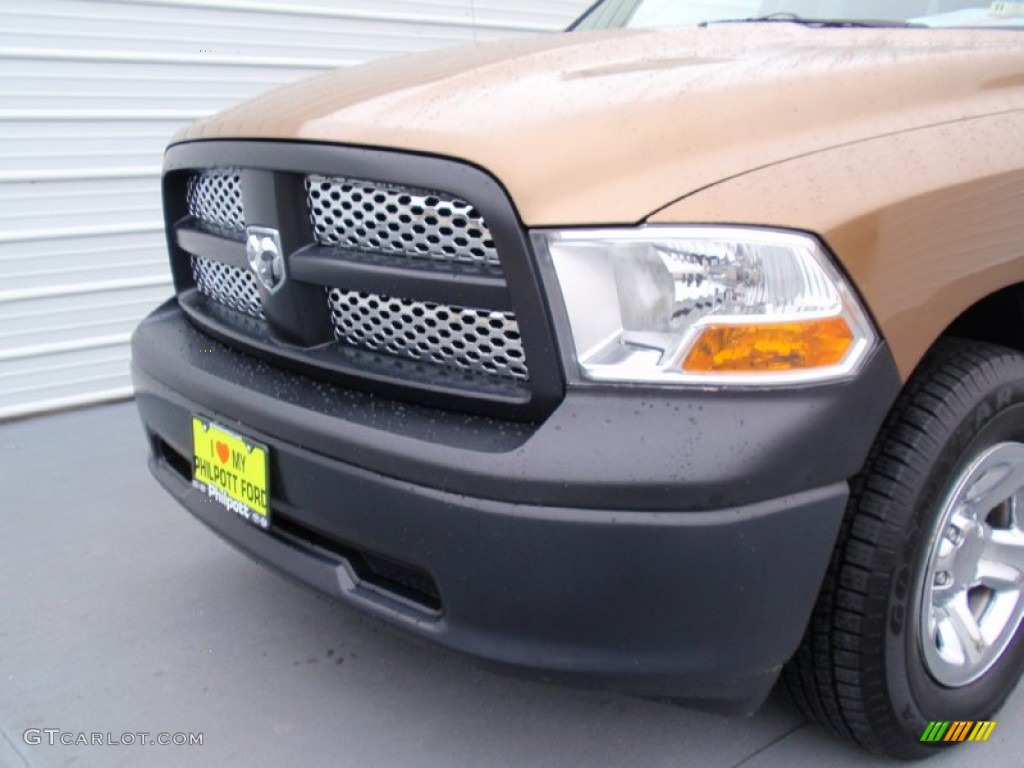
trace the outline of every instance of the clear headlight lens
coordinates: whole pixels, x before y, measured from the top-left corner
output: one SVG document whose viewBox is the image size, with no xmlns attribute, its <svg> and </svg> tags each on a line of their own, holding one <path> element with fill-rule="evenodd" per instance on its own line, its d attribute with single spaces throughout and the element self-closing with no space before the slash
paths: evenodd
<svg viewBox="0 0 1024 768">
<path fill-rule="evenodd" d="M 763 384 L 800 383 L 852 375 L 876 339 L 870 322 L 849 286 L 815 238 L 798 233 L 747 228 L 651 226 L 632 229 L 535 231 L 532 236 L 539 253 L 547 253 L 554 267 L 571 326 L 577 358 L 586 378 L 622 381 Z"/>
</svg>

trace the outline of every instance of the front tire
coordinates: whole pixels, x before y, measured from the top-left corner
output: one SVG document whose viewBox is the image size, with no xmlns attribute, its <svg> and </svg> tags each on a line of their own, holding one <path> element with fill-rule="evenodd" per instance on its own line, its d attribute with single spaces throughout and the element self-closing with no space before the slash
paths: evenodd
<svg viewBox="0 0 1024 768">
<path fill-rule="evenodd" d="M 954 742 L 921 742 L 930 721 L 988 721 L 1012 691 L 1024 667 L 1024 633 L 1019 629 L 1024 611 L 1024 354 L 993 345 L 951 339 L 940 341 L 911 378 L 889 416 L 860 475 L 851 483 L 851 498 L 823 587 L 800 649 L 783 674 L 794 700 L 807 714 L 837 734 L 852 738 L 871 751 L 899 758 L 925 758 Z"/>
</svg>

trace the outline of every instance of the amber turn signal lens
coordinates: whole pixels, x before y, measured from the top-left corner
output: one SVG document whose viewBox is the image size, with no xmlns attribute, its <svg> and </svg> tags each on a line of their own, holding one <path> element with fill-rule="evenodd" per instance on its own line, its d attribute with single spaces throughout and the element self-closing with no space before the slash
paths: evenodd
<svg viewBox="0 0 1024 768">
<path fill-rule="evenodd" d="M 752 373 L 771 371 L 792 371 L 832 366 L 842 362 L 854 341 L 854 334 L 842 316 L 788 323 L 737 325 L 720 324 L 708 326 L 704 329 L 682 365 L 683 371 L 697 373 L 731 372 Z"/>
</svg>

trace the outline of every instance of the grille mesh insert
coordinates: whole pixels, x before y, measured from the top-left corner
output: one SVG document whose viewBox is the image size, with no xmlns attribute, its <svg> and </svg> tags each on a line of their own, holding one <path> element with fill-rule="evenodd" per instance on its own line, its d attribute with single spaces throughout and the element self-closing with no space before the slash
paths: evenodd
<svg viewBox="0 0 1024 768">
<path fill-rule="evenodd" d="M 513 313 L 450 306 L 329 287 L 328 299 L 336 337 L 354 346 L 481 373 L 526 381 L 529 375 L 517 322 Z"/>
<path fill-rule="evenodd" d="M 474 265 L 498 269 L 500 261 L 488 227 L 481 214 L 468 202 L 441 193 L 336 177 L 311 175 L 306 178 L 307 200 L 317 241 L 323 246 L 349 248 L 457 265 Z"/>
<path fill-rule="evenodd" d="M 199 256 L 191 255 L 191 268 L 193 279 L 199 292 L 208 298 L 232 309 L 256 318 L 265 319 L 256 278 L 250 271 L 241 269 Z"/>
<path fill-rule="evenodd" d="M 240 184 L 241 170 L 236 168 L 209 169 L 189 177 L 187 188 L 187 201 L 190 215 L 202 223 L 214 228 L 240 232 L 244 231 L 246 225 L 244 217 Z"/>
</svg>

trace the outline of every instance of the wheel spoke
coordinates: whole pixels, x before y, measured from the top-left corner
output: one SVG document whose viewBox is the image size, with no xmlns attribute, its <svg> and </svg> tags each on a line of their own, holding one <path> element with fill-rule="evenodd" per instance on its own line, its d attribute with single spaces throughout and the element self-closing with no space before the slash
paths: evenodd
<svg viewBox="0 0 1024 768">
<path fill-rule="evenodd" d="M 1012 570 L 1016 575 L 1009 580 L 1019 587 L 1024 581 L 1024 533 L 1015 528 L 1008 529 L 986 528 L 985 535 L 985 546 L 979 562 L 979 576 L 984 571 L 992 572 L 997 571 L 1004 577 L 1009 577 Z"/>
<path fill-rule="evenodd" d="M 1024 574 L 1014 568 L 992 560 L 981 560 L 978 564 L 978 584 L 996 592 L 1019 592 L 1024 583 Z"/>
<path fill-rule="evenodd" d="M 988 469 L 968 490 L 965 501 L 970 505 L 971 515 L 976 519 L 984 517 L 986 513 L 1015 496 L 1024 486 L 1024 464 L 1007 461 Z"/>
<path fill-rule="evenodd" d="M 1024 490 L 1023 488 L 1011 497 L 1009 507 L 1009 522 L 1011 527 L 1017 528 L 1021 528 L 1021 510 L 1024 503 Z"/>
<path fill-rule="evenodd" d="M 949 621 L 953 633 L 967 662 L 973 665 L 979 661 L 986 646 L 986 643 L 976 620 L 968 605 L 966 592 L 963 592 L 940 609 L 944 612 Z"/>
<path fill-rule="evenodd" d="M 978 565 L 978 580 L 981 585 L 996 591 L 1019 591 L 1024 584 L 1024 575 L 1016 568 L 994 560 L 982 559 Z"/>
<path fill-rule="evenodd" d="M 947 611 L 943 608 L 936 611 L 935 630 L 941 655 L 945 662 L 957 666 L 963 666 L 967 661 L 963 646 L 955 626 Z"/>
</svg>

